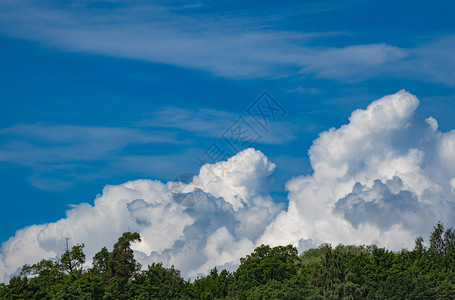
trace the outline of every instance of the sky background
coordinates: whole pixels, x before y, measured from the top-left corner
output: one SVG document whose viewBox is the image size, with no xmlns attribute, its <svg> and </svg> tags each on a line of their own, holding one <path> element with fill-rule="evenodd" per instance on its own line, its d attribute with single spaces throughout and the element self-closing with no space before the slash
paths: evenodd
<svg viewBox="0 0 455 300">
<path fill-rule="evenodd" d="M 0 240 L 5 241 L 19 229 L 32 224 L 54 222 L 65 216 L 65 212 L 72 204 L 91 203 L 106 184 L 118 184 L 139 178 L 156 179 L 166 182 L 183 173 L 198 173 L 200 166 L 197 159 L 214 141 L 223 144 L 222 134 L 240 117 L 244 117 L 262 137 L 253 145 L 277 165 L 271 194 L 275 202 L 286 202 L 285 182 L 294 176 L 312 173 L 307 151 L 320 132 L 346 124 L 351 112 L 383 96 L 404 89 L 420 98 L 417 115 L 436 118 L 442 132 L 455 128 L 455 35 L 454 4 L 450 1 L 261 1 L 48 1 L 0 1 Z M 268 91 L 287 113 L 278 117 L 264 129 L 248 116 L 247 109 L 264 91 Z"/>
</svg>

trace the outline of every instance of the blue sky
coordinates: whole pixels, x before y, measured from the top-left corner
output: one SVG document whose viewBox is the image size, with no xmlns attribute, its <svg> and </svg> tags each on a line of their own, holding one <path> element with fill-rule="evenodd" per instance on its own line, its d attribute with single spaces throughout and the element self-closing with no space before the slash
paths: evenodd
<svg viewBox="0 0 455 300">
<path fill-rule="evenodd" d="M 453 18 L 454 5 L 449 1 L 278 1 L 165 1 L 161 2 L 133 1 L 10 1 L 0 2 L 0 142 L 0 238 L 3 242 L 24 226 L 55 221 L 63 217 L 70 204 L 90 203 L 106 184 L 118 184 L 138 178 L 169 180 L 184 172 L 198 173 L 199 167 L 197 158 L 214 141 L 223 142 L 221 135 L 241 115 L 253 124 L 262 137 L 253 145 L 277 165 L 272 195 L 277 202 L 286 201 L 284 183 L 293 176 L 311 173 L 307 151 L 320 132 L 345 123 L 353 110 L 366 107 L 373 99 L 405 89 L 420 98 L 419 115 L 437 118 L 441 131 L 455 129 L 455 22 Z M 268 132 L 249 119 L 247 109 L 263 91 L 268 91 L 287 113 L 270 123 Z"/>
</svg>

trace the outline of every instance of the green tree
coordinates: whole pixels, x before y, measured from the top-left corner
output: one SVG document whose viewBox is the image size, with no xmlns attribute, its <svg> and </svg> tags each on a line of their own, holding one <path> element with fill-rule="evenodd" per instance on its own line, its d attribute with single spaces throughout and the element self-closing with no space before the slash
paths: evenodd
<svg viewBox="0 0 455 300">
<path fill-rule="evenodd" d="M 92 272 L 85 272 L 81 274 L 75 273 L 73 273 L 67 276 L 62 280 L 60 285 L 55 286 L 53 293 L 52 299 L 94 299 L 102 299 L 105 290 L 102 289 L 100 277 L 96 275 Z"/>
<path fill-rule="evenodd" d="M 299 260 L 297 249 L 291 245 L 284 246 L 280 246 L 272 248 L 267 245 L 261 245 L 255 249 L 253 253 L 245 257 L 240 259 L 240 265 L 234 274 L 235 282 L 238 290 L 247 290 L 252 287 L 265 284 L 269 281 L 274 280 L 280 282 L 289 279 L 298 273 L 298 267 L 297 263 Z"/>
<path fill-rule="evenodd" d="M 223 270 L 220 272 L 218 272 L 217 268 L 213 268 L 206 277 L 201 277 L 195 280 L 192 286 L 192 293 L 193 298 L 202 299 L 224 299 L 230 296 L 235 293 L 232 286 L 234 278 L 232 273 L 228 272 L 227 270 Z"/>
<path fill-rule="evenodd" d="M 440 222 L 439 221 L 435 227 L 434 225 L 434 231 L 431 233 L 430 238 L 430 252 L 437 255 L 441 255 L 445 254 L 445 245 L 443 237 L 444 229 L 444 225 Z"/>
<path fill-rule="evenodd" d="M 426 250 L 425 246 L 424 245 L 424 241 L 422 237 L 418 237 L 417 239 L 416 237 L 414 251 L 417 255 L 421 256 Z"/>
<path fill-rule="evenodd" d="M 289 300 L 312 299 L 310 300 L 324 299 L 319 290 L 315 287 L 310 284 L 307 279 L 301 276 L 298 275 L 291 277 L 291 279 L 281 282 L 274 280 L 270 280 L 265 284 L 253 287 L 248 290 L 245 294 L 247 299 L 285 299 Z"/>
<path fill-rule="evenodd" d="M 108 270 L 108 263 L 110 254 L 106 247 L 103 247 L 93 258 L 93 266 L 91 270 L 93 272 L 97 275 L 100 276 L 104 275 Z"/>
<path fill-rule="evenodd" d="M 180 272 L 173 267 L 165 269 L 161 263 L 154 263 L 149 265 L 147 269 L 138 274 L 133 282 L 129 285 L 127 297 L 129 299 L 145 300 L 150 299 L 180 299 L 186 295 L 188 283 L 181 277 Z"/>
<path fill-rule="evenodd" d="M 62 271 L 59 263 L 51 260 L 42 260 L 34 265 L 23 265 L 20 275 L 11 279 L 8 285 L 7 295 L 9 295 L 3 299 L 48 299 L 52 293 L 52 288 L 64 279 L 65 275 Z"/>
<path fill-rule="evenodd" d="M 138 233 L 125 232 L 118 240 L 109 256 L 107 263 L 107 271 L 103 277 L 103 281 L 105 285 L 105 294 L 103 299 L 126 299 L 129 297 L 126 293 L 128 288 L 127 286 L 135 276 L 141 267 L 134 257 L 134 252 L 131 248 L 131 243 L 142 241 Z"/>
<path fill-rule="evenodd" d="M 73 246 L 70 251 L 68 244 L 68 238 L 66 241 L 66 248 L 65 252 L 61 255 L 60 261 L 62 268 L 68 273 L 72 273 L 70 272 L 77 271 L 82 272 L 83 265 L 85 262 L 86 257 L 82 249 L 86 246 L 83 244 L 78 244 L 74 246 Z"/>
<path fill-rule="evenodd" d="M 116 244 L 114 245 L 113 250 L 110 254 L 108 261 L 108 270 L 110 277 L 119 277 L 128 280 L 132 279 L 136 272 L 140 270 L 141 266 L 135 259 L 133 251 L 131 248 L 131 243 L 138 242 L 142 242 L 139 233 L 138 233 L 125 232 L 118 240 Z"/>
<path fill-rule="evenodd" d="M 94 256 L 92 269 L 87 272 L 81 270 L 83 261 L 83 244 L 67 249 L 60 260 L 43 260 L 35 264 L 23 266 L 20 276 L 12 277 L 8 284 L 0 284 L 0 299 L 182 299 L 396 299 L 454 299 L 455 291 L 455 246 L 455 234 L 453 229 L 444 230 L 443 224 L 438 222 L 430 236 L 430 248 L 426 251 L 422 238 L 417 238 L 414 250 L 394 252 L 375 246 L 347 246 L 339 245 L 333 249 L 330 245 L 323 245 L 316 249 L 310 249 L 298 257 L 296 249 L 292 245 L 275 247 L 262 245 L 241 260 L 238 269 L 233 273 L 215 268 L 205 277 L 200 277 L 192 283 L 185 281 L 175 267 L 166 268 L 160 263 L 152 264 L 145 270 L 139 272 L 140 266 L 135 260 L 131 244 L 140 241 L 140 234 L 127 232 L 120 237 L 111 252 L 104 248 Z"/>
</svg>

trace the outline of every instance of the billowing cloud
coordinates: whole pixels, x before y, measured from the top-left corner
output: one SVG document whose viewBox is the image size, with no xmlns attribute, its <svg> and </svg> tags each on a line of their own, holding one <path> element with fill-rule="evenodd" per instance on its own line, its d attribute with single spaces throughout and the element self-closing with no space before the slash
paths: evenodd
<svg viewBox="0 0 455 300">
<path fill-rule="evenodd" d="M 369 188 L 357 182 L 354 186 L 352 193 L 351 193 L 337 201 L 335 205 L 334 212 L 340 214 L 355 228 L 362 224 L 368 223 L 376 226 L 382 229 L 388 229 L 396 224 L 400 224 L 405 228 L 411 230 L 426 230 L 421 225 L 432 226 L 421 220 L 435 220 L 438 214 L 434 210 L 435 206 L 424 202 L 420 202 L 415 194 L 410 191 L 404 190 L 400 178 L 396 176 L 385 183 L 378 179 L 373 182 L 373 186 Z M 452 203 L 445 203 L 453 207 L 449 211 L 455 211 Z"/>
<path fill-rule="evenodd" d="M 244 150 L 226 161 L 202 166 L 200 173 L 191 177 L 190 183 L 137 180 L 114 186 L 106 186 L 93 205 L 85 204 L 78 205 L 69 210 L 66 217 L 54 223 L 30 226 L 20 230 L 2 245 L 0 257 L 0 279 L 4 281 L 26 263 L 33 263 L 43 258 L 52 258 L 61 254 L 64 237 L 70 237 L 73 243 L 85 243 L 88 259 L 104 245 L 111 247 L 121 233 L 128 230 L 140 232 L 144 242 L 134 245 L 136 256 L 143 265 L 158 261 L 180 268 L 184 276 L 193 277 L 206 272 L 214 266 L 231 269 L 238 265 L 238 259 L 251 251 L 262 242 L 275 245 L 292 243 L 301 250 L 326 242 L 337 243 L 375 244 L 393 249 L 413 246 L 416 235 L 426 236 L 439 219 L 449 226 L 453 226 L 455 217 L 455 131 L 441 132 L 434 117 L 425 119 L 414 113 L 420 104 L 416 97 L 404 91 L 384 97 L 371 103 L 367 108 L 353 111 L 347 124 L 321 133 L 308 151 L 314 173 L 287 181 L 288 206 L 274 202 L 269 193 L 269 178 L 276 167 L 262 153 L 253 149 Z"/>
<path fill-rule="evenodd" d="M 143 242 L 133 245 L 139 260 L 145 265 L 152 262 L 159 261 L 180 267 L 186 276 L 196 276 L 209 270 L 214 265 L 235 266 L 239 257 L 248 253 L 254 248 L 255 242 L 265 227 L 283 207 L 273 202 L 272 198 L 267 194 L 267 177 L 276 167 L 261 153 L 252 149 L 247 149 L 226 161 L 204 166 L 191 184 L 176 192 L 174 182 L 165 183 L 148 180 L 137 180 L 118 185 L 105 187 L 102 194 L 95 199 L 94 205 L 84 204 L 78 205 L 67 211 L 67 217 L 53 223 L 31 226 L 20 230 L 2 245 L 0 257 L 0 280 L 4 281 L 12 274 L 16 273 L 19 267 L 26 263 L 33 263 L 41 259 L 55 258 L 62 252 L 64 238 L 69 237 L 72 243 L 85 243 L 87 256 L 90 258 L 105 245 L 112 247 L 118 237 L 125 231 L 140 232 Z M 179 205 L 178 196 L 189 194 L 198 198 L 197 205 Z"/>
<path fill-rule="evenodd" d="M 274 245 L 289 243 L 298 245 L 299 241 L 312 240 L 317 244 L 322 242 L 341 243 L 374 243 L 394 249 L 405 247 L 412 247 L 414 238 L 418 235 L 427 235 L 438 219 L 453 226 L 455 209 L 454 205 L 455 197 L 452 186 L 455 169 L 455 152 L 453 148 L 455 140 L 455 131 L 445 133 L 438 131 L 437 121 L 433 118 L 423 119 L 414 112 L 420 103 L 416 97 L 404 91 L 384 97 L 370 104 L 367 109 L 354 111 L 349 118 L 349 123 L 337 129 L 333 128 L 320 134 L 319 138 L 315 140 L 309 151 L 313 174 L 294 178 L 287 182 L 289 205 L 288 209 L 280 213 L 268 227 L 260 241 Z"/>
</svg>

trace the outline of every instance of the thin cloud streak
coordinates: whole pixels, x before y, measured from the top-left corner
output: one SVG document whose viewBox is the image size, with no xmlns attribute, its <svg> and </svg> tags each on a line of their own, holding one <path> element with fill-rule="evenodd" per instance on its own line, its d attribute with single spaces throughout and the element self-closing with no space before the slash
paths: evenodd
<svg viewBox="0 0 455 300">
<path fill-rule="evenodd" d="M 386 44 L 377 44 L 351 45 L 343 47 L 311 47 L 305 45 L 315 37 L 330 33 L 308 33 L 282 30 L 247 19 L 238 18 L 232 23 L 221 16 L 203 15 L 189 16 L 175 13 L 176 10 L 169 7 L 148 4 L 130 5 L 119 2 L 117 7 L 109 9 L 88 9 L 79 4 L 71 3 L 58 10 L 26 1 L 1 1 L 0 21 L 4 34 L 28 39 L 52 45 L 68 51 L 78 51 L 123 58 L 136 59 L 157 63 L 161 63 L 205 71 L 218 76 L 237 79 L 248 78 L 273 78 L 295 75 L 299 73 L 313 74 L 317 77 L 355 82 L 386 75 L 422 79 L 451 86 L 455 85 L 453 71 L 455 63 L 449 54 L 455 49 L 454 36 L 449 36 L 415 48 L 402 48 Z"/>
<path fill-rule="evenodd" d="M 87 161 L 103 159 L 107 157 L 111 154 L 129 145 L 138 144 L 167 143 L 180 144 L 178 140 L 172 133 L 164 132 L 147 132 L 132 128 L 120 128 L 85 126 L 57 125 L 37 125 L 24 124 L 12 126 L 8 128 L 0 129 L 0 135 L 6 140 L 0 148 L 0 161 L 14 162 L 24 165 L 33 165 L 43 163 L 61 163 L 79 161 Z"/>
<path fill-rule="evenodd" d="M 260 127 L 252 117 L 242 114 L 236 114 L 228 112 L 210 109 L 203 109 L 193 110 L 174 107 L 166 107 L 152 114 L 150 118 L 136 122 L 134 125 L 140 128 L 154 127 L 159 128 L 173 128 L 186 131 L 202 137 L 221 138 L 224 132 L 240 117 L 247 121 L 260 135 L 259 143 L 270 144 L 281 144 L 291 142 L 296 138 L 294 133 L 299 129 L 290 122 L 282 121 L 272 121 L 267 129 L 267 131 Z"/>
<path fill-rule="evenodd" d="M 197 158 L 209 144 L 209 141 L 202 142 L 199 149 L 189 149 L 182 151 L 182 147 L 205 139 L 222 140 L 222 135 L 240 116 L 233 113 L 208 109 L 193 110 L 169 107 L 150 114 L 147 119 L 130 123 L 128 127 L 82 126 L 59 124 L 19 124 L 0 129 L 0 162 L 29 168 L 33 174 L 27 179 L 33 187 L 51 191 L 60 191 L 71 187 L 75 181 L 84 181 L 109 177 L 113 174 L 133 174 L 157 178 L 172 178 L 181 172 L 194 172 L 197 165 Z M 296 127 L 282 121 L 271 123 L 268 131 L 261 129 L 250 116 L 244 115 L 244 119 L 256 126 L 256 130 L 260 131 L 260 138 L 257 143 L 277 145 L 290 142 L 295 139 Z M 160 154 L 154 152 L 155 147 L 163 147 L 167 145 L 173 145 L 172 151 Z"/>
</svg>

